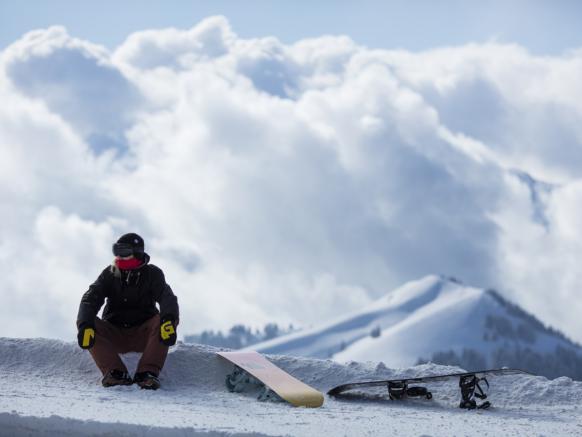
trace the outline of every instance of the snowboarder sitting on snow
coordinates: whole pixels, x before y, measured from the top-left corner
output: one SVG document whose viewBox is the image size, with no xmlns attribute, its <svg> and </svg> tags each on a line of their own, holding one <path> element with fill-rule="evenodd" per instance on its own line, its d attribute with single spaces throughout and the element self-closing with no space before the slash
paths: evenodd
<svg viewBox="0 0 582 437">
<path fill-rule="evenodd" d="M 144 240 L 134 232 L 122 236 L 113 246 L 114 262 L 102 272 L 81 299 L 77 320 L 79 346 L 84 349 L 88 349 L 103 375 L 102 383 L 104 387 L 136 384 L 145 389 L 157 389 L 160 385 L 158 377 L 166 359 L 169 347 L 175 344 L 177 338 L 176 329 L 179 319 L 179 309 L 177 299 L 167 282 L 161 269 L 149 263 L 150 257 L 144 250 Z M 142 352 L 134 378 L 130 377 L 126 367 L 118 354 L 128 352 Z M 101 319 L 97 315 L 106 298 L 107 302 Z M 160 310 L 155 306 L 158 302 Z"/>
</svg>

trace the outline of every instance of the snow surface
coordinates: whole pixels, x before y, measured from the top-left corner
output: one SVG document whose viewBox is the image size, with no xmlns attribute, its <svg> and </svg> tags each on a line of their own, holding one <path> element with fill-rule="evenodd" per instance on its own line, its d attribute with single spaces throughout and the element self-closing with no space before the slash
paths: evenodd
<svg viewBox="0 0 582 437">
<path fill-rule="evenodd" d="M 43 339 L 20 339 L 0 338 L 0 436 L 83 436 L 88 435 L 163 436 L 371 436 L 396 434 L 400 436 L 456 436 L 471 435 L 494 436 L 552 436 L 582 435 L 582 384 L 563 377 L 551 381 L 543 377 L 525 376 L 492 378 L 490 396 L 494 408 L 484 411 L 467 411 L 458 409 L 459 394 L 455 382 L 431 386 L 434 396 L 433 401 L 413 400 L 393 402 L 377 394 L 363 398 L 337 399 L 326 397 L 323 407 L 316 409 L 294 408 L 288 404 L 256 401 L 254 393 L 228 393 L 223 380 L 232 367 L 216 355 L 217 349 L 206 346 L 179 344 L 172 349 L 161 377 L 162 388 L 156 392 L 139 390 L 136 386 L 104 388 L 99 384 L 100 376 L 89 354 L 74 343 Z M 444 373 L 460 369 L 429 364 L 403 369 L 390 369 L 381 363 L 350 363 L 343 366 L 333 361 L 283 356 L 268 356 L 272 361 L 288 372 L 324 392 L 336 385 L 351 381 Z M 124 357 L 131 371 L 137 363 L 138 354 L 129 354 Z"/>
<path fill-rule="evenodd" d="M 533 322 L 526 315 L 505 303 L 493 291 L 467 286 L 453 279 L 435 275 L 431 275 L 403 285 L 365 308 L 316 327 L 277 338 L 251 347 L 264 353 L 287 354 L 307 357 L 332 358 L 338 362 L 359 361 L 381 361 L 392 367 L 406 367 L 416 364 L 420 358 L 430 359 L 434 353 L 452 350 L 459 354 L 466 348 L 474 349 L 488 358 L 497 347 L 520 345 L 540 353 L 554 353 L 557 346 L 582 353 L 579 346 Z M 511 339 L 501 336 L 494 340 L 486 337 L 488 317 L 503 318 L 516 329 L 521 326 L 533 337 L 529 342 L 516 337 Z M 375 337 L 371 336 L 371 332 L 379 327 L 382 335 Z"/>
</svg>

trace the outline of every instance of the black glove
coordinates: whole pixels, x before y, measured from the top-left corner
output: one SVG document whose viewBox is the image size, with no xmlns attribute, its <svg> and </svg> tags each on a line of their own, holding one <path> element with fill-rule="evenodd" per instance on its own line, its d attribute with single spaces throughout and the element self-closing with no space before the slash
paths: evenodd
<svg viewBox="0 0 582 437">
<path fill-rule="evenodd" d="M 83 349 L 90 349 L 94 346 L 95 342 L 95 327 L 88 323 L 84 323 L 79 326 L 78 331 L 78 335 L 77 337 L 79 346 Z"/>
<path fill-rule="evenodd" d="M 177 324 L 174 319 L 174 318 L 170 316 L 166 316 L 161 319 L 160 332 L 160 338 L 161 342 L 168 346 L 174 346 L 177 340 L 176 328 Z"/>
</svg>

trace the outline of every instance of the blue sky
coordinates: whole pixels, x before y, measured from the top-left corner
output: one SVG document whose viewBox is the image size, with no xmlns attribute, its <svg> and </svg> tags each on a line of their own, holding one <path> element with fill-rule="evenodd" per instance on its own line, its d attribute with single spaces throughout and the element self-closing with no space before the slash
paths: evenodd
<svg viewBox="0 0 582 437">
<path fill-rule="evenodd" d="M 138 0 L 88 2 L 70 0 L 36 1 L 30 0 L 0 0 L 0 47 L 4 47 L 29 30 L 60 24 L 65 26 L 72 35 L 113 48 L 121 43 L 128 34 L 137 30 L 170 27 L 186 29 L 209 15 L 225 15 L 238 35 L 245 38 L 276 35 L 282 42 L 289 43 L 308 37 L 316 37 L 326 34 L 347 34 L 359 44 L 374 48 L 402 48 L 414 51 L 449 45 L 460 45 L 470 42 L 484 42 L 494 38 L 503 42 L 515 42 L 538 54 L 553 54 L 582 45 L 582 33 L 579 28 L 582 11 L 582 2 L 574 0 L 481 0 L 454 0 L 376 1 L 372 0 L 350 1 L 339 0 L 299 1 L 262 0 L 234 1 L 216 0 L 212 1 Z"/>
</svg>

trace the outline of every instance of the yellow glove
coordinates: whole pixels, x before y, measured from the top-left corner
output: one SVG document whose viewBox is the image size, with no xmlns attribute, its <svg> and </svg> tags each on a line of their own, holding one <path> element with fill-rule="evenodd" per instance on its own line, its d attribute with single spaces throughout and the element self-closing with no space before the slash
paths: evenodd
<svg viewBox="0 0 582 437">
<path fill-rule="evenodd" d="M 172 346 L 176 344 L 177 338 L 176 329 L 173 318 L 165 318 L 161 320 L 160 331 L 160 336 L 161 342 L 168 346 Z"/>
<path fill-rule="evenodd" d="M 79 346 L 83 349 L 89 349 L 93 347 L 95 343 L 95 329 L 93 326 L 86 324 L 82 324 L 78 330 L 78 342 Z"/>
</svg>

